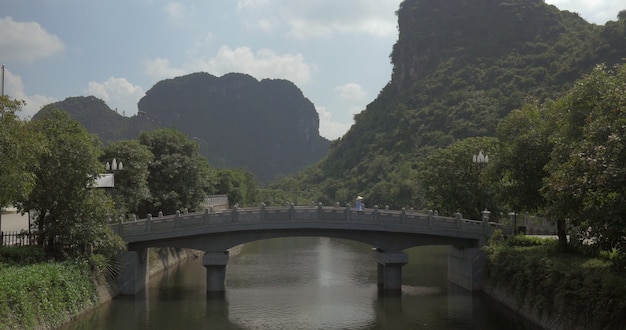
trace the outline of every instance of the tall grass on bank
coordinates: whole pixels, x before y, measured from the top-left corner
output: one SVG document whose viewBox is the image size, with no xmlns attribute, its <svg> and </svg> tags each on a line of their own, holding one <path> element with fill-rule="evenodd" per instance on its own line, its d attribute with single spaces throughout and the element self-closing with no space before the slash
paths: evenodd
<svg viewBox="0 0 626 330">
<path fill-rule="evenodd" d="M 489 280 L 494 286 L 505 290 L 514 297 L 519 308 L 526 306 L 537 313 L 538 319 L 548 318 L 568 329 L 626 329 L 626 277 L 616 269 L 611 261 L 600 254 L 590 255 L 583 247 L 566 253 L 559 251 L 557 240 L 520 236 L 516 236 L 505 239 L 500 235 L 494 235 L 489 246 L 485 248 L 487 255 L 486 273 Z"/>
<path fill-rule="evenodd" d="M 46 329 L 58 327 L 69 319 L 72 315 L 76 315 L 87 306 L 91 306 L 97 302 L 97 294 L 92 278 L 89 264 L 83 261 L 51 262 L 43 262 L 27 265 L 9 263 L 5 260 L 0 262 L 0 329 Z"/>
</svg>

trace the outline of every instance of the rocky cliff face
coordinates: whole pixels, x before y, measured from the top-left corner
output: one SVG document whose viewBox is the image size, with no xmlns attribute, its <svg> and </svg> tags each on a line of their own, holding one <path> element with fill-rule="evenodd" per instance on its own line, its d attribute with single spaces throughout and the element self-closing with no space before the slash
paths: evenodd
<svg viewBox="0 0 626 330">
<path fill-rule="evenodd" d="M 262 181 L 270 181 L 282 176 L 294 173 L 321 160 L 327 153 L 330 142 L 319 135 L 319 117 L 313 105 L 294 84 L 286 80 L 266 79 L 259 81 L 249 75 L 233 73 L 218 77 L 205 73 L 195 73 L 188 75 L 162 81 L 153 86 L 139 102 L 139 112 L 157 119 L 163 126 L 174 127 L 199 141 L 201 153 L 208 156 L 210 162 L 219 167 L 243 167 L 254 173 Z"/>
<path fill-rule="evenodd" d="M 129 118 L 120 115 L 111 109 L 101 100 L 94 97 L 72 97 L 43 107 L 42 112 L 57 108 L 65 110 L 92 133 L 98 135 L 104 144 L 117 140 L 137 138 L 140 132 L 160 128 L 173 127 L 199 142 L 200 153 L 207 157 L 212 165 L 219 168 L 244 168 L 254 174 L 259 181 L 268 182 L 297 172 L 320 161 L 328 152 L 330 142 L 319 135 L 319 117 L 313 105 L 292 82 L 284 80 L 267 79 L 259 81 L 248 75 L 233 73 L 218 77 L 205 73 L 196 73 L 162 81 L 153 86 L 140 101 L 138 115 Z"/>
</svg>

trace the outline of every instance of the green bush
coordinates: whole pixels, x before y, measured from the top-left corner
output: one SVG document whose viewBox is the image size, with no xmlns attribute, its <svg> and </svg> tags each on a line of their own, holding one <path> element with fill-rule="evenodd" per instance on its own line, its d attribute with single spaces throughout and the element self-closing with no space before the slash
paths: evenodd
<svg viewBox="0 0 626 330">
<path fill-rule="evenodd" d="M 95 304 L 97 297 L 97 291 L 93 283 L 88 263 L 84 262 L 68 262 L 58 263 L 41 263 L 24 266 L 8 266 L 0 268 L 0 323 L 6 329 L 47 328 L 57 327 L 67 321 L 69 317 L 81 311 L 87 306 Z"/>
<path fill-rule="evenodd" d="M 0 248 L 0 262 L 9 265 L 27 265 L 42 262 L 46 260 L 46 255 L 43 249 L 39 247 L 35 246 L 25 246 L 21 247 L 4 247 Z"/>
<path fill-rule="evenodd" d="M 626 322 L 626 279 L 616 271 L 612 262 L 606 258 L 575 253 L 562 253 L 558 248 L 557 240 L 518 236 L 500 240 L 492 240 L 486 249 L 487 257 L 486 273 L 490 282 L 514 296 L 519 307 L 527 305 L 539 315 L 551 315 L 559 324 L 570 325 L 575 328 L 622 329 Z"/>
</svg>

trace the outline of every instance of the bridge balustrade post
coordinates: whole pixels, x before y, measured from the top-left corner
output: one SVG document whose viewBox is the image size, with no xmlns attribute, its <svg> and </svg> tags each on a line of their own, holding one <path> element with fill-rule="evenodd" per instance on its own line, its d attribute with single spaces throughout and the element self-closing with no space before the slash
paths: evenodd
<svg viewBox="0 0 626 330">
<path fill-rule="evenodd" d="M 294 203 L 291 203 L 288 211 L 289 215 L 289 220 L 291 221 L 295 220 L 295 208 Z"/>
<path fill-rule="evenodd" d="M 351 219 L 351 215 L 350 204 L 348 203 L 346 203 L 345 208 L 345 212 L 344 210 L 345 215 L 345 219 L 346 221 L 350 221 Z"/>
<path fill-rule="evenodd" d="M 207 283 L 206 281 L 207 287 L 206 288 L 207 292 L 221 292 L 225 291 L 225 286 L 226 266 L 228 261 L 229 255 L 228 250 L 223 252 L 206 252 L 203 258 L 203 265 L 206 269 Z"/>
<path fill-rule="evenodd" d="M 175 228 L 179 228 L 180 226 L 180 212 L 181 211 L 177 210 L 175 216 L 174 222 L 174 226 Z"/>
<path fill-rule="evenodd" d="M 163 217 L 163 213 L 164 212 L 160 211 L 159 210 L 157 218 L 158 217 L 160 218 Z"/>
<path fill-rule="evenodd" d="M 401 224 L 405 224 L 407 220 L 406 208 L 402 208 L 401 213 Z"/>
<path fill-rule="evenodd" d="M 402 267 L 408 263 L 408 257 L 404 252 L 398 251 L 387 252 L 377 249 L 375 251 L 375 257 L 377 261 L 377 274 L 378 276 L 377 281 L 378 289 L 386 291 L 397 292 L 401 290 L 402 280 Z"/>
<path fill-rule="evenodd" d="M 374 205 L 373 211 L 372 214 L 372 220 L 377 222 L 380 216 L 379 212 L 378 205 Z"/>
<path fill-rule="evenodd" d="M 152 216 L 149 212 L 147 215 L 146 224 L 145 232 L 150 232 L 151 230 Z"/>
<path fill-rule="evenodd" d="M 237 205 L 235 205 L 232 210 L 232 222 L 237 222 L 238 218 L 238 216 L 239 210 Z"/>
<path fill-rule="evenodd" d="M 455 215 L 455 226 L 457 229 L 461 229 L 462 223 L 462 214 L 459 212 L 458 211 Z"/>
<path fill-rule="evenodd" d="M 209 206 L 209 207 L 205 209 L 204 215 L 203 224 L 206 225 L 210 223 L 210 213 L 214 212 L 213 211 L 213 207 L 211 206 Z"/>
<path fill-rule="evenodd" d="M 491 212 L 486 209 L 485 210 L 481 212 L 482 216 L 483 232 L 486 238 L 489 234 L 489 224 L 490 214 Z"/>
<path fill-rule="evenodd" d="M 431 229 L 433 228 L 434 217 L 434 213 L 433 210 L 429 210 L 428 217 L 428 228 Z"/>
<path fill-rule="evenodd" d="M 122 223 L 122 217 L 119 218 L 117 233 L 118 235 L 122 235 L 123 230 Z"/>
<path fill-rule="evenodd" d="M 323 218 L 323 211 L 322 204 L 320 201 L 317 206 L 317 218 L 318 220 L 322 220 Z"/>
<path fill-rule="evenodd" d="M 267 211 L 266 208 L 266 204 L 262 202 L 261 201 L 260 208 L 260 221 L 265 221 L 266 219 L 266 215 Z"/>
</svg>

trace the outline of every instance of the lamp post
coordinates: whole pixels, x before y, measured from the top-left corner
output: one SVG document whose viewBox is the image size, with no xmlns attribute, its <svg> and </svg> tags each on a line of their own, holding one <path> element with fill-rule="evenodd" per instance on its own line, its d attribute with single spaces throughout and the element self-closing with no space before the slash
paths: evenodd
<svg viewBox="0 0 626 330">
<path fill-rule="evenodd" d="M 2 85 L 1 92 L 1 96 L 4 96 L 4 88 L 5 66 L 6 65 L 2 64 L 1 69 L 1 87 Z"/>
<path fill-rule="evenodd" d="M 488 155 L 484 154 L 482 150 L 480 150 L 478 154 L 474 154 L 472 159 L 473 163 L 478 165 L 477 166 L 481 169 L 483 168 L 482 167 L 487 165 L 489 161 L 489 159 Z M 484 189 L 480 175 L 481 171 L 479 171 L 480 198 L 482 201 L 483 197 L 483 193 Z M 481 211 L 482 208 L 480 204 L 481 202 L 479 199 L 479 212 L 485 216 L 485 212 L 489 212 L 487 211 L 486 202 L 485 205 L 485 211 Z"/>
<path fill-rule="evenodd" d="M 105 167 L 106 171 L 112 171 L 123 170 L 123 164 L 120 160 L 119 164 L 116 159 L 117 158 L 113 158 L 112 163 L 106 162 Z"/>
<path fill-rule="evenodd" d="M 116 188 L 115 187 L 115 177 L 114 172 L 123 170 L 123 164 L 120 160 L 119 163 L 114 157 L 111 163 L 107 162 L 106 161 L 105 168 L 107 172 L 111 172 L 113 181 L 110 187 L 111 196 L 113 199 L 115 204 L 114 193 Z"/>
</svg>

